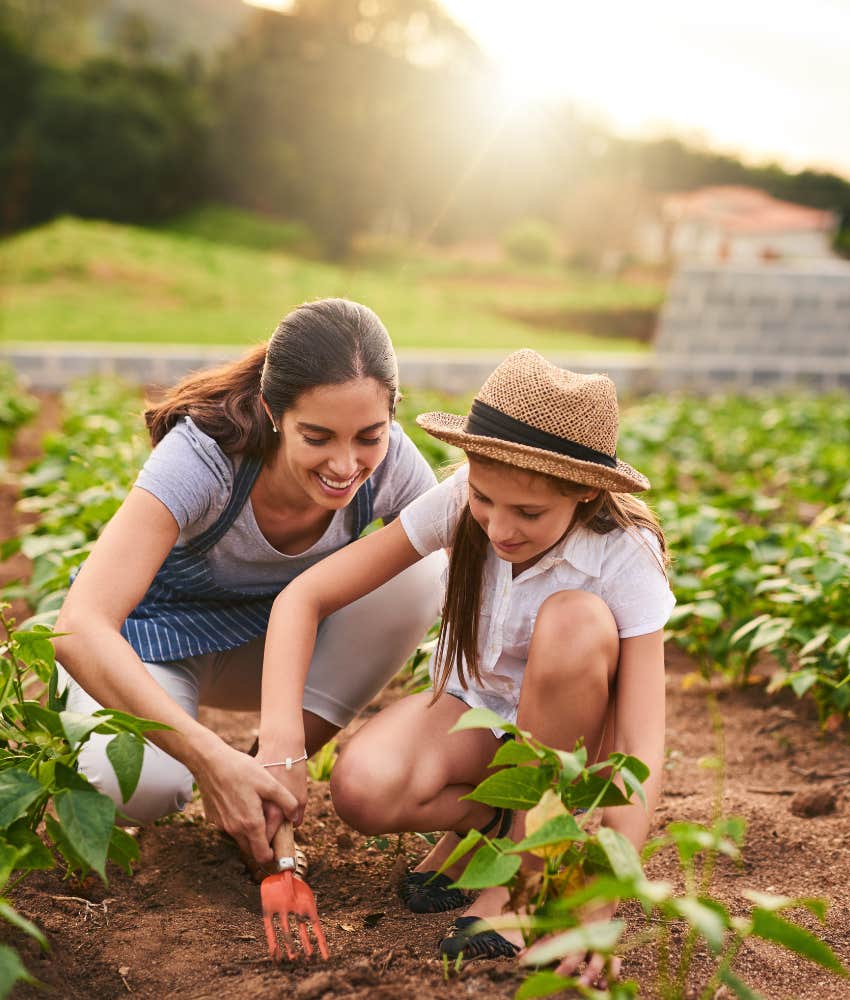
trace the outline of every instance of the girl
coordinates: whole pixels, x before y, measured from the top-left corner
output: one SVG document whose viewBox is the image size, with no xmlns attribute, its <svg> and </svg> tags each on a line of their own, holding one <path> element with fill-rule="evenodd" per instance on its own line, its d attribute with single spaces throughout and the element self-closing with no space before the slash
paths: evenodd
<svg viewBox="0 0 850 1000">
<path fill-rule="evenodd" d="M 452 548 L 441 633 L 432 665 L 434 691 L 406 697 L 378 714 L 352 737 L 334 768 L 331 793 L 340 816 L 361 832 L 452 830 L 405 880 L 401 892 L 411 910 L 449 909 L 466 902 L 458 891 L 446 889 L 451 878 L 427 880 L 471 827 L 522 838 L 524 820 L 460 798 L 483 779 L 502 734 L 483 730 L 449 732 L 469 706 L 486 706 L 550 745 L 571 750 L 580 737 L 593 757 L 617 750 L 640 757 L 652 770 L 646 786 L 647 809 L 640 804 L 608 810 L 602 820 L 641 846 L 659 791 L 664 739 L 663 627 L 675 602 L 666 579 L 664 536 L 646 505 L 627 494 L 649 487 L 645 477 L 616 457 L 618 410 L 614 385 L 606 376 L 578 374 L 555 367 L 531 350 L 511 354 L 486 381 L 466 418 L 439 413 L 422 414 L 417 422 L 434 436 L 464 449 L 469 462 L 404 510 L 397 522 L 345 549 L 301 577 L 276 599 L 268 631 L 263 703 L 286 708 L 276 720 L 293 753 L 302 746 L 300 695 L 320 621 L 443 547 Z M 472 936 L 463 931 L 473 920 L 470 912 L 440 945 L 444 954 L 515 954 L 516 942 L 492 931 Z M 481 892 L 474 908 L 476 918 L 501 912 L 508 895 L 502 888 Z M 304 771 L 276 774 L 301 805 L 307 799 Z M 601 969 L 592 963 L 585 974 L 591 982 Z"/>
<path fill-rule="evenodd" d="M 241 711 L 259 708 L 265 630 L 274 597 L 309 567 L 351 542 L 375 516 L 389 521 L 435 482 L 428 465 L 392 418 L 397 398 L 397 364 L 386 329 L 372 310 L 350 301 L 331 299 L 303 305 L 286 316 L 267 343 L 232 365 L 190 376 L 145 413 L 154 449 L 125 501 L 103 533 L 72 586 L 57 621 L 56 653 L 71 676 L 67 709 L 88 714 L 103 704 L 165 723 L 174 731 L 151 733 L 137 790 L 125 804 L 106 753 L 107 736 L 96 736 L 84 747 L 80 768 L 133 822 L 149 822 L 188 803 L 195 777 L 212 817 L 260 864 L 272 860 L 270 840 L 284 813 L 297 822 L 304 805 L 262 765 L 281 760 L 279 716 L 289 713 L 289 693 L 266 698 L 257 759 L 237 751 L 196 720 L 198 702 Z M 438 555 L 324 621 L 299 686 L 299 766 L 373 697 L 402 664 L 437 616 L 442 556 Z"/>
</svg>

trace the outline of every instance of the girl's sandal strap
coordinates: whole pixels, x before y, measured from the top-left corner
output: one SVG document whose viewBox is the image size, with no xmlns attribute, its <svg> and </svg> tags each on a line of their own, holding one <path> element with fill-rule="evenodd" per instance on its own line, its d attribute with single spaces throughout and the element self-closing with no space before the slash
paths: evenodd
<svg viewBox="0 0 850 1000">
<path fill-rule="evenodd" d="M 435 871 L 415 872 L 405 872 L 399 887 L 399 895 L 409 909 L 415 913 L 435 913 L 460 908 L 469 904 L 470 898 L 462 890 L 450 887 L 453 880 L 444 874 L 439 874 Z"/>
<path fill-rule="evenodd" d="M 493 816 L 478 832 L 485 835 L 493 833 L 494 838 L 498 838 L 506 836 L 510 829 L 513 821 L 513 810 L 507 808 L 495 807 L 495 811 Z M 462 838 L 467 834 L 459 831 L 453 831 L 457 837 Z"/>
<path fill-rule="evenodd" d="M 441 941 L 439 947 L 440 955 L 454 961 L 460 956 L 463 960 L 483 958 L 512 958 L 520 951 L 519 947 L 509 941 L 492 928 L 486 928 L 476 933 L 469 933 L 472 925 L 481 923 L 480 918 L 473 916 L 457 918 Z"/>
</svg>

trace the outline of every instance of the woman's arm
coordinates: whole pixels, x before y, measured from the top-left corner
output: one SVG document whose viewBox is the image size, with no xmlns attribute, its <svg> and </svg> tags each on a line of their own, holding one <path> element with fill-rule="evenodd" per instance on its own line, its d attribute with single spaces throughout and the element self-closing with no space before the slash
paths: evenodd
<svg viewBox="0 0 850 1000">
<path fill-rule="evenodd" d="M 397 520 L 332 554 L 306 571 L 286 586 L 273 605 L 265 644 L 258 760 L 265 762 L 299 756 L 304 749 L 303 690 L 314 648 L 318 626 L 325 617 L 376 589 L 422 558 L 408 539 L 401 522 Z M 293 791 L 302 806 L 306 800 L 306 768 L 302 765 L 288 773 L 283 767 L 273 769 L 277 778 Z M 357 668 L 357 664 L 339 663 L 340 672 Z M 381 643 L 381 633 L 376 630 L 375 643 Z"/>
<path fill-rule="evenodd" d="M 289 815 L 295 813 L 296 801 L 253 760 L 229 747 L 224 741 L 189 715 L 152 679 L 134 650 L 119 632 L 127 616 L 138 603 L 178 537 L 178 525 L 164 504 L 144 489 L 134 488 L 106 527 L 72 586 L 56 623 L 56 631 L 69 633 L 54 640 L 58 660 L 99 703 L 167 724 L 174 731 L 152 731 L 150 740 L 189 767 L 224 829 L 261 862 L 272 859 L 263 815 L 262 802 L 270 799 Z"/>
</svg>

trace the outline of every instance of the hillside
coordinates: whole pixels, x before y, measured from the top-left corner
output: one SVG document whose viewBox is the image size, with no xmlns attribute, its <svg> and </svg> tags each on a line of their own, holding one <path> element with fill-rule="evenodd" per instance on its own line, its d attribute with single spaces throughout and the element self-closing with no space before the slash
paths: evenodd
<svg viewBox="0 0 850 1000">
<path fill-rule="evenodd" d="M 211 232 L 203 212 L 169 229 L 153 229 L 65 217 L 0 242 L 0 268 L 4 275 L 3 339 L 18 342 L 57 341 L 141 342 L 171 344 L 251 344 L 268 336 L 284 313 L 304 300 L 340 295 L 370 304 L 384 320 L 398 348 L 513 350 L 524 345 L 542 351 L 627 351 L 646 349 L 635 341 L 615 336 L 598 338 L 581 331 L 589 328 L 558 319 L 577 310 L 617 313 L 630 308 L 656 309 L 662 289 L 646 281 L 624 282 L 567 272 L 562 267 L 526 272 L 500 264 L 476 272 L 467 261 L 400 251 L 381 262 L 358 261 L 346 266 L 323 262 L 283 249 L 269 249 L 277 232 L 279 248 L 290 245 L 292 227 L 285 224 L 248 225 L 252 217 L 231 212 L 217 213 Z M 264 248 L 244 246 L 253 239 Z"/>
</svg>

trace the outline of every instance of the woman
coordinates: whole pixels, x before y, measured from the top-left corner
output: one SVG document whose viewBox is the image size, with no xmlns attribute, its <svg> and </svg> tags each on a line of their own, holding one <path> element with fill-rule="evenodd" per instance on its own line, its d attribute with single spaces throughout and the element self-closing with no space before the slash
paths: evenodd
<svg viewBox="0 0 850 1000">
<path fill-rule="evenodd" d="M 145 413 L 154 448 L 130 493 L 101 536 L 73 584 L 57 621 L 56 655 L 70 675 L 67 709 L 88 714 L 103 704 L 169 725 L 172 730 L 151 732 L 138 788 L 125 804 L 106 752 L 107 736 L 94 736 L 81 753 L 80 769 L 135 822 L 149 822 L 188 803 L 195 777 L 209 815 L 259 864 L 272 860 L 270 841 L 283 813 L 298 824 L 303 807 L 274 774 L 279 760 L 298 768 L 387 683 L 437 616 L 444 559 L 440 553 L 325 622 L 312 659 L 303 706 L 304 742 L 292 747 L 274 723 L 287 706 L 264 704 L 258 757 L 236 751 L 196 720 L 198 703 L 237 710 L 260 708 L 264 639 L 272 600 L 298 574 L 357 537 L 372 518 L 394 519 L 403 507 L 434 484 L 433 473 L 393 418 L 397 395 L 397 364 L 386 329 L 372 310 L 351 301 L 332 299 L 301 305 L 282 321 L 267 344 L 225 368 L 191 375 Z"/>
</svg>

